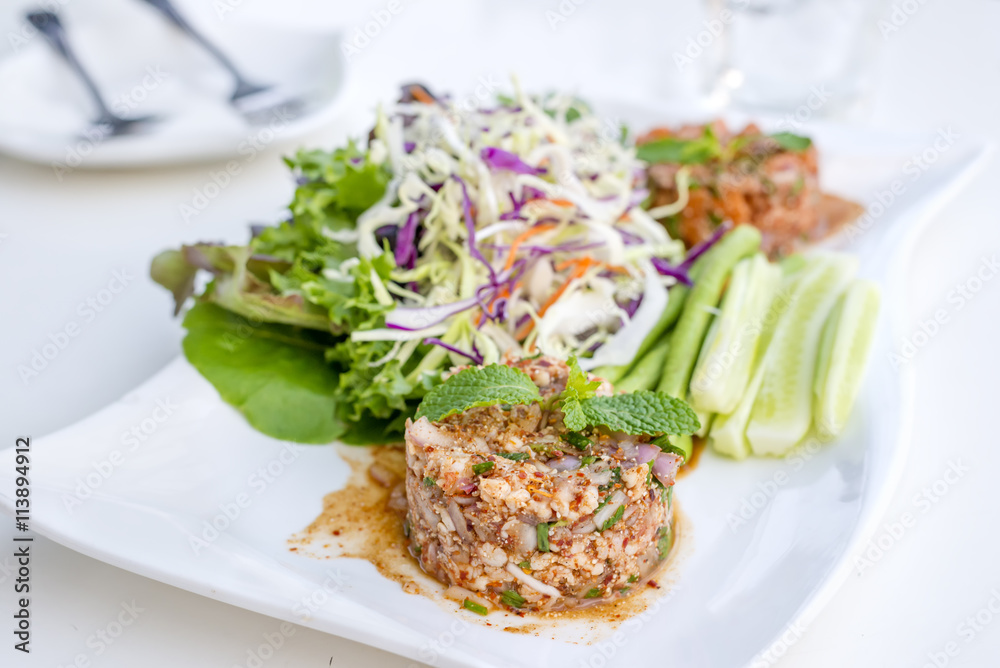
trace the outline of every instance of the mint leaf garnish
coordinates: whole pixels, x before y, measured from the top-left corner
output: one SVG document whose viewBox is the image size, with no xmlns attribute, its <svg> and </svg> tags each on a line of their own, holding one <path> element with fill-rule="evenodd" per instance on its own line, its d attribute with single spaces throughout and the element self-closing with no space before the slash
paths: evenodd
<svg viewBox="0 0 1000 668">
<path fill-rule="evenodd" d="M 427 393 L 417 411 L 415 418 L 427 417 L 431 422 L 436 422 L 450 415 L 463 412 L 472 408 L 489 406 L 497 404 L 528 404 L 542 399 L 538 388 L 527 374 L 509 366 L 498 364 L 493 364 L 482 368 L 472 367 L 461 371 Z"/>
<path fill-rule="evenodd" d="M 566 386 L 560 396 L 561 404 L 561 409 L 564 415 L 564 423 L 569 430 L 578 431 L 587 426 L 586 417 L 582 411 L 581 402 L 596 395 L 597 388 L 601 385 L 600 381 L 591 381 L 586 373 L 580 367 L 576 357 L 572 356 L 567 362 L 569 370 Z"/>
<path fill-rule="evenodd" d="M 589 426 L 603 425 L 614 431 L 621 431 L 633 435 L 656 434 L 670 434 L 679 435 L 692 434 L 700 428 L 700 424 L 694 412 L 685 402 L 663 393 L 648 391 L 640 391 L 632 393 L 603 397 L 591 397 L 580 402 L 580 410 Z"/>
<path fill-rule="evenodd" d="M 811 146 L 812 142 L 810 138 L 798 135 L 788 132 L 779 132 L 769 136 L 781 147 L 787 151 L 799 152 L 807 150 Z"/>
</svg>

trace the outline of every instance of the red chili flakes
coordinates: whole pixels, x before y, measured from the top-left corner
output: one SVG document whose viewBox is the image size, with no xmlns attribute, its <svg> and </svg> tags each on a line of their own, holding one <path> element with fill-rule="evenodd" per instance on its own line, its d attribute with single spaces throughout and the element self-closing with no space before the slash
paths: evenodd
<svg viewBox="0 0 1000 668">
<path fill-rule="evenodd" d="M 660 587 L 654 580 L 651 580 L 647 581 L 647 586 L 649 586 L 655 589 L 659 589 Z"/>
</svg>

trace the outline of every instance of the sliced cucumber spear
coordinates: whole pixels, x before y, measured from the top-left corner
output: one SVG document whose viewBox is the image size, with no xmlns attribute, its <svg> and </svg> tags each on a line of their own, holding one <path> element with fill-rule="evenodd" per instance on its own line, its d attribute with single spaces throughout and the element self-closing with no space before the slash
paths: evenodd
<svg viewBox="0 0 1000 668">
<path fill-rule="evenodd" d="M 735 266 L 723 299 L 720 312 L 713 319 L 693 373 L 690 385 L 691 398 L 696 411 L 729 414 L 735 410 L 750 380 L 752 368 L 768 309 L 781 279 L 782 271 L 777 265 L 769 263 L 763 253 L 742 260 Z"/>
<path fill-rule="evenodd" d="M 729 414 L 717 415 L 709 433 L 709 441 L 715 451 L 737 459 L 745 459 L 750 453 L 750 444 L 746 437 L 746 429 L 764 374 L 764 359 L 775 330 L 790 302 L 790 295 L 794 293 L 798 282 L 797 270 L 801 267 L 782 264 L 783 273 L 778 288 L 762 318 L 763 326 L 753 361 L 751 377 L 735 409 Z"/>
<path fill-rule="evenodd" d="M 822 335 L 814 389 L 814 424 L 820 439 L 829 440 L 839 435 L 848 419 L 862 381 L 874 338 L 878 316 L 880 298 L 877 286 L 870 281 L 858 280 L 853 283 L 837 303 L 826 324 Z"/>
<path fill-rule="evenodd" d="M 730 272 L 739 260 L 756 252 L 759 248 L 761 237 L 759 230 L 751 225 L 739 225 L 729 232 L 696 262 L 697 278 L 685 302 L 677 324 L 671 336 L 670 348 L 662 375 L 657 390 L 675 397 L 686 397 L 690 377 L 712 316 L 712 311 L 718 304 Z"/>
<path fill-rule="evenodd" d="M 812 422 L 812 401 L 820 339 L 824 325 L 837 300 L 847 287 L 857 270 L 857 259 L 848 255 L 831 254 L 818 257 L 796 275 L 796 286 L 789 303 L 776 328 L 765 355 L 763 378 L 753 406 L 746 434 L 754 453 L 760 455 L 785 455 L 804 437 Z"/>
</svg>

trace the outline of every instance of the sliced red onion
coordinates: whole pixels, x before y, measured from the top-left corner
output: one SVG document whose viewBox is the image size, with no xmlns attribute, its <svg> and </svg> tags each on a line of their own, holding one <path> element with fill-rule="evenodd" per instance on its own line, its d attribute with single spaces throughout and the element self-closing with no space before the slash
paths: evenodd
<svg viewBox="0 0 1000 668">
<path fill-rule="evenodd" d="M 661 452 L 655 459 L 652 469 L 653 475 L 664 485 L 669 487 L 673 484 L 678 470 L 683 459 L 677 455 L 672 453 L 665 453 Z"/>
<path fill-rule="evenodd" d="M 546 173 L 546 169 L 532 167 L 521 160 L 520 157 L 513 153 L 496 147 L 485 147 L 480 152 L 480 156 L 483 160 L 491 169 L 511 171 L 520 174 L 540 175 Z"/>
<path fill-rule="evenodd" d="M 574 526 L 571 530 L 571 533 L 576 534 L 582 534 L 591 533 L 597 529 L 597 526 L 592 517 L 591 517 Z"/>
<path fill-rule="evenodd" d="M 445 320 L 455 314 L 473 307 L 478 303 L 476 298 L 472 297 L 464 300 L 430 307 L 415 307 L 411 308 L 397 307 L 386 315 L 386 327 L 392 329 L 415 331 L 433 326 Z"/>
<path fill-rule="evenodd" d="M 456 488 L 466 494 L 472 494 L 476 489 L 476 484 L 468 478 L 463 478 L 458 480 L 456 484 Z"/>
<path fill-rule="evenodd" d="M 628 497 L 620 490 L 614 492 L 610 501 L 602 508 L 594 514 L 593 520 L 597 528 L 602 527 L 626 501 Z"/>
<path fill-rule="evenodd" d="M 570 471 L 580 468 L 581 462 L 580 458 L 573 455 L 569 455 L 567 454 L 555 459 L 549 460 L 547 463 L 549 467 L 559 472 Z"/>
<path fill-rule="evenodd" d="M 451 500 L 447 507 L 447 511 L 453 523 L 458 534 L 463 540 L 471 542 L 474 539 L 469 531 L 466 518 L 459 507 L 454 500 Z"/>
<path fill-rule="evenodd" d="M 512 538 L 515 545 L 516 551 L 520 554 L 529 554 L 535 551 L 537 547 L 537 528 L 523 522 L 518 522 L 515 530 L 512 534 Z"/>
<path fill-rule="evenodd" d="M 648 444 L 637 444 L 629 442 L 625 442 L 620 444 L 626 459 L 634 462 L 638 465 L 646 464 L 656 458 L 661 452 L 658 447 Z"/>
</svg>

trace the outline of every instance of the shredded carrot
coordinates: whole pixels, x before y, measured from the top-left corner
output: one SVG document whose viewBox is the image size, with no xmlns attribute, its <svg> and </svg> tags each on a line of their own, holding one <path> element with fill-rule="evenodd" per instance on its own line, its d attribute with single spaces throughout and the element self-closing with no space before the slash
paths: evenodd
<svg viewBox="0 0 1000 668">
<path fill-rule="evenodd" d="M 561 207 L 567 208 L 575 206 L 573 202 L 565 199 L 551 199 L 550 201 L 551 203 Z"/>
<path fill-rule="evenodd" d="M 434 102 L 433 98 L 420 86 L 410 86 L 409 91 L 412 96 L 421 103 L 428 104 L 433 104 Z"/>
<path fill-rule="evenodd" d="M 509 270 L 515 261 L 515 257 L 520 245 L 526 240 L 531 237 L 554 228 L 554 224 L 549 223 L 534 226 L 519 235 L 512 241 L 508 257 L 505 264 L 504 269 Z"/>
<path fill-rule="evenodd" d="M 544 315 L 549 308 L 563 295 L 573 281 L 583 276 L 589 268 L 600 263 L 590 256 L 586 256 L 581 258 L 573 258 L 557 265 L 557 270 L 561 270 L 567 268 L 568 266 L 575 265 L 575 267 L 568 277 L 552 295 L 546 301 L 538 311 L 539 317 Z M 524 339 L 532 330 L 534 326 L 534 320 L 529 320 L 517 332 L 515 337 L 519 340 Z"/>
</svg>

